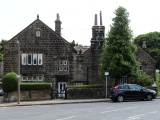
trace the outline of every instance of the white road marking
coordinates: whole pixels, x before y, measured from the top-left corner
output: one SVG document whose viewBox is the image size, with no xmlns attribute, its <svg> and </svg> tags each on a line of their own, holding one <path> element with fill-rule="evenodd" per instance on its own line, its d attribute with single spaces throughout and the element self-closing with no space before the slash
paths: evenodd
<svg viewBox="0 0 160 120">
<path fill-rule="evenodd" d="M 138 106 L 136 107 L 131 107 L 118 109 L 106 111 L 100 112 L 103 113 L 116 112 L 117 111 L 129 109 L 133 109 L 138 108 Z"/>
<path fill-rule="evenodd" d="M 75 117 L 77 116 L 70 116 L 72 117 L 70 117 L 58 119 L 55 120 L 63 120 L 70 119 Z"/>
<path fill-rule="evenodd" d="M 128 119 L 126 120 L 132 120 L 139 119 L 143 116 L 146 116 L 150 114 L 154 114 L 158 112 L 156 111 L 152 111 L 154 112 L 150 112 L 145 114 L 136 115 L 128 117 Z"/>
</svg>

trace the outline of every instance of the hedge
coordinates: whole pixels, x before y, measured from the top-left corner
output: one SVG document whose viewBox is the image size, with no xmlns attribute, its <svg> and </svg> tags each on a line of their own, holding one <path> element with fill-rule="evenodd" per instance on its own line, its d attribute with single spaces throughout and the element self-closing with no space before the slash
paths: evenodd
<svg viewBox="0 0 160 120">
<path fill-rule="evenodd" d="M 2 84 L 3 90 L 4 92 L 8 92 L 17 91 L 18 83 L 18 81 L 17 74 L 13 72 L 12 72 L 5 74 L 2 79 Z"/>
<path fill-rule="evenodd" d="M 30 82 L 24 83 L 22 82 L 20 86 L 20 89 L 23 90 L 50 90 L 52 87 L 52 83 L 40 82 L 36 83 L 38 82 Z"/>
<path fill-rule="evenodd" d="M 83 89 L 84 88 L 101 88 L 106 87 L 102 84 L 94 84 L 90 85 L 71 85 L 67 86 L 67 89 L 79 88 Z"/>
</svg>

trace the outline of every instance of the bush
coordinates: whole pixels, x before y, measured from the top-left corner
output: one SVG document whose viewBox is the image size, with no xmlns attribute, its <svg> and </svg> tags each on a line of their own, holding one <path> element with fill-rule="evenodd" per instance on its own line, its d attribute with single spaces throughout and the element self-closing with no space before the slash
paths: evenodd
<svg viewBox="0 0 160 120">
<path fill-rule="evenodd" d="M 7 74 L 3 76 L 2 81 L 2 87 L 4 92 L 8 92 L 17 91 L 18 83 L 18 81 L 17 74 L 13 72 L 9 72 L 11 73 L 7 73 Z"/>
<path fill-rule="evenodd" d="M 151 86 L 153 83 L 153 78 L 152 80 L 150 76 L 149 76 L 144 72 L 140 72 L 137 76 L 136 81 L 135 79 L 136 84 L 146 87 L 147 86 Z"/>
<path fill-rule="evenodd" d="M 52 83 L 36 82 L 29 82 L 25 83 L 21 83 L 20 89 L 23 90 L 50 90 L 52 87 Z"/>
</svg>

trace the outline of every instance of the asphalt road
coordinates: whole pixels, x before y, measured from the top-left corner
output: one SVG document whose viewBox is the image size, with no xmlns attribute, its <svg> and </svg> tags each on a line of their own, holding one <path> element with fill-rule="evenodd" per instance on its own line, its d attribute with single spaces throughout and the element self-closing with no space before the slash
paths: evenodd
<svg viewBox="0 0 160 120">
<path fill-rule="evenodd" d="M 160 118 L 160 99 L 156 99 L 152 101 L 128 101 L 120 103 L 115 103 L 111 101 L 107 102 L 93 103 L 89 103 L 69 104 L 47 105 L 31 106 L 8 107 L 0 107 L 0 120 L 159 120 Z"/>
</svg>

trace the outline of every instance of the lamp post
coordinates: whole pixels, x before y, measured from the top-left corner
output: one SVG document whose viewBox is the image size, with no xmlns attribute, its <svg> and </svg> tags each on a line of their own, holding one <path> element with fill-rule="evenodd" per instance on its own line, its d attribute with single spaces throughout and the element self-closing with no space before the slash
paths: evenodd
<svg viewBox="0 0 160 120">
<path fill-rule="evenodd" d="M 17 39 L 18 52 L 18 76 L 17 74 L 18 82 L 18 104 L 20 104 L 20 48 L 19 41 Z"/>
<path fill-rule="evenodd" d="M 109 72 L 105 72 L 106 78 L 106 99 L 107 97 L 107 92 L 108 94 L 107 87 L 107 75 L 109 75 Z"/>
</svg>

